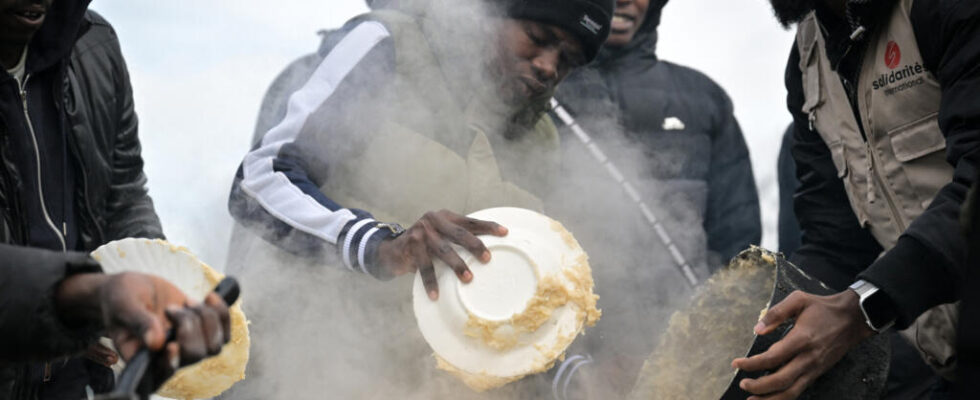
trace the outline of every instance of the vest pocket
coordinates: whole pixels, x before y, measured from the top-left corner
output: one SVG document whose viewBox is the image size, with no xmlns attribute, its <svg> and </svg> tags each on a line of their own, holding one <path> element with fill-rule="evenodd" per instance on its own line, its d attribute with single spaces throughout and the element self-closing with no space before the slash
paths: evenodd
<svg viewBox="0 0 980 400">
<path fill-rule="evenodd" d="M 938 126 L 937 113 L 932 113 L 920 119 L 888 131 L 888 135 L 897 161 L 902 162 L 907 162 L 946 148 L 946 141 Z"/>
<path fill-rule="evenodd" d="M 895 190 L 899 200 L 904 204 L 903 211 L 908 222 L 915 219 L 931 202 L 940 189 L 951 181 L 952 167 L 946 160 L 945 150 L 947 142 L 939 129 L 936 112 L 909 123 L 887 131 L 897 165 L 889 167 L 899 169 L 909 184 L 899 181 L 899 188 Z"/>
</svg>

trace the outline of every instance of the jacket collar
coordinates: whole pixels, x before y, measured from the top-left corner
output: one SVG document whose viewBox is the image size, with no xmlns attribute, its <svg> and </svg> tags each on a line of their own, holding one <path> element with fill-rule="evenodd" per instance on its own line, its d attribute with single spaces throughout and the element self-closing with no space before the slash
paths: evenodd
<svg viewBox="0 0 980 400">
<path fill-rule="evenodd" d="M 825 39 L 828 58 L 832 65 L 837 66 L 845 55 L 851 53 L 847 50 L 855 45 L 864 46 L 868 36 L 867 32 L 873 31 L 891 8 L 895 5 L 897 0 L 850 0 L 847 6 L 847 16 L 843 18 L 838 15 L 821 1 L 817 1 L 814 9 L 820 29 Z"/>
</svg>

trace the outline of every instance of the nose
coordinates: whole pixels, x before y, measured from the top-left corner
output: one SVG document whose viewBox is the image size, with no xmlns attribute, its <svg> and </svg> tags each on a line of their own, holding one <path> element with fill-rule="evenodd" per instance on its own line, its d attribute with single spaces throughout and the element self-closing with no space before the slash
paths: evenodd
<svg viewBox="0 0 980 400">
<path fill-rule="evenodd" d="M 560 59 L 559 51 L 556 49 L 544 49 L 533 60 L 532 65 L 537 78 L 543 83 L 548 84 L 554 84 L 558 78 L 559 63 Z"/>
</svg>

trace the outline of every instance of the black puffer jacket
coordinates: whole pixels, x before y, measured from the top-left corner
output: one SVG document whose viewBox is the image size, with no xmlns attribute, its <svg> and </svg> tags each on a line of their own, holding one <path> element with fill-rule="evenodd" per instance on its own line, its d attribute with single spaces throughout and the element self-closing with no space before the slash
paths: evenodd
<svg viewBox="0 0 980 400">
<path fill-rule="evenodd" d="M 69 167 L 76 178 L 73 197 L 79 241 L 76 250 L 89 251 L 108 241 L 128 237 L 163 237 L 160 223 L 147 192 L 130 81 L 115 32 L 108 22 L 95 13 L 86 10 L 88 1 L 54 3 L 42 27 L 30 44 L 27 62 L 27 73 L 40 78 L 30 85 L 54 92 L 54 104 L 40 104 L 32 100 L 28 105 L 29 109 L 54 107 L 60 120 L 40 121 L 47 126 L 34 125 L 35 131 L 65 129 L 69 148 Z M 0 243 L 26 244 L 28 228 L 24 215 L 25 204 L 19 199 L 26 177 L 15 165 L 10 142 L 12 137 L 29 135 L 17 83 L 9 74 L 0 73 L 0 209 Z"/>
<path fill-rule="evenodd" d="M 559 86 L 557 97 L 630 182 L 663 225 L 691 267 L 702 280 L 739 251 L 760 241 L 761 233 L 758 198 L 747 148 L 725 92 L 706 76 L 694 70 L 659 60 L 655 52 L 661 10 L 666 0 L 651 0 L 646 20 L 632 41 L 621 49 L 604 48 L 593 65 L 575 72 Z M 556 118 L 562 134 L 564 177 L 571 180 L 560 185 L 560 192 L 549 203 L 554 215 L 570 229 L 589 254 L 603 316 L 596 327 L 572 346 L 566 364 L 556 370 L 553 388 L 570 388 L 560 394 L 592 392 L 598 398 L 623 398 L 630 389 L 644 359 L 648 357 L 672 312 L 682 304 L 692 292 L 668 249 L 655 234 L 638 207 L 575 135 Z"/>
<path fill-rule="evenodd" d="M 758 197 L 747 147 L 735 117 L 730 99 L 721 87 L 699 71 L 658 59 L 656 54 L 657 32 L 662 8 L 667 0 L 650 1 L 647 18 L 632 41 L 622 48 L 605 48 L 591 67 L 577 71 L 561 84 L 556 97 L 595 138 L 615 141 L 616 132 L 625 132 L 627 147 L 638 145 L 646 159 L 638 167 L 638 180 L 652 180 L 652 203 L 658 203 L 666 214 L 670 231 L 676 232 L 683 251 L 692 263 L 705 263 L 712 272 L 751 244 L 759 244 L 761 237 L 761 224 Z M 562 137 L 567 146 L 581 146 L 570 134 Z"/>
</svg>

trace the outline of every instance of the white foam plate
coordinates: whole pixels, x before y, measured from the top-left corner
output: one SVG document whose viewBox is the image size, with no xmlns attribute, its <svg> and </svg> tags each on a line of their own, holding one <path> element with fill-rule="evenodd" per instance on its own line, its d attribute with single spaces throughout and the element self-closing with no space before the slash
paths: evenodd
<svg viewBox="0 0 980 400">
<path fill-rule="evenodd" d="M 191 299 L 201 302 L 223 276 L 199 260 L 185 248 L 160 240 L 128 238 L 105 244 L 94 251 L 91 256 L 100 263 L 105 273 L 138 272 L 155 275 L 170 281 Z M 199 399 L 217 396 L 243 378 L 249 355 L 249 339 L 246 318 L 241 309 L 241 298 L 230 309 L 232 338 L 223 348 L 221 354 L 181 369 L 157 391 L 162 396 L 185 399 Z"/>
<path fill-rule="evenodd" d="M 503 378 L 518 377 L 537 372 L 551 363 L 562 352 L 545 354 L 542 349 L 553 349 L 560 337 L 578 333 L 583 328 L 572 305 L 567 304 L 556 309 L 549 320 L 536 331 L 523 335 L 515 347 L 498 351 L 486 345 L 480 340 L 464 334 L 464 327 L 470 315 L 489 321 L 507 321 L 514 315 L 522 312 L 537 290 L 537 283 L 543 276 L 552 275 L 562 277 L 562 270 L 570 266 L 584 251 L 573 241 L 566 241 L 552 219 L 533 211 L 517 208 L 493 208 L 472 213 L 469 217 L 496 222 L 508 228 L 508 236 L 502 237 L 484 235 L 479 237 L 491 253 L 491 261 L 484 265 L 466 250 L 457 247 L 457 252 L 472 271 L 474 278 L 470 284 L 462 283 L 451 268 L 440 261 L 434 262 L 440 295 L 437 301 L 430 300 L 425 291 L 420 274 L 416 274 L 413 291 L 414 310 L 421 333 L 437 355 L 456 368 L 467 373 Z"/>
</svg>

